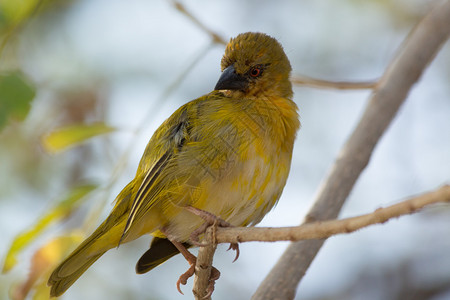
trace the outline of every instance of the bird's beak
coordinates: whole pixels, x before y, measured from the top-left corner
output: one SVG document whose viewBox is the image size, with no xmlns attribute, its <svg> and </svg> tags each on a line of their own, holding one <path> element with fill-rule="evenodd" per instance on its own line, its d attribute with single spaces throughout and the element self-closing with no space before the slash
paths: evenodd
<svg viewBox="0 0 450 300">
<path fill-rule="evenodd" d="M 231 65 L 225 69 L 222 73 L 222 74 L 217 83 L 214 89 L 217 90 L 244 90 L 247 88 L 248 84 L 248 79 L 245 77 L 236 73 L 236 72 L 233 65 Z"/>
</svg>

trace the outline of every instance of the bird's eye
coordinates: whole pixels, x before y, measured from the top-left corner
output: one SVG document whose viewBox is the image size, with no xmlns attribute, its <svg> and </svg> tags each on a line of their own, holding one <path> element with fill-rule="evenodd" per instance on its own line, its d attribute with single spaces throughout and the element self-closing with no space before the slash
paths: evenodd
<svg viewBox="0 0 450 300">
<path fill-rule="evenodd" d="M 255 78 L 260 76 L 262 72 L 262 70 L 260 66 L 256 66 L 252 68 L 249 73 L 250 76 Z"/>
</svg>

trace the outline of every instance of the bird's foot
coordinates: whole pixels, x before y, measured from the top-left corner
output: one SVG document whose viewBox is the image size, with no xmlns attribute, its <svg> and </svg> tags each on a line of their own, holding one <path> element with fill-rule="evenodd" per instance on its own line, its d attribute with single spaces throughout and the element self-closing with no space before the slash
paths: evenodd
<svg viewBox="0 0 450 300">
<path fill-rule="evenodd" d="M 189 264 L 190 266 L 187 271 L 180 276 L 176 284 L 177 289 L 180 293 L 184 295 L 181 289 L 181 285 L 186 285 L 189 278 L 195 274 L 195 269 L 197 258 L 191 253 L 187 249 L 183 244 L 175 240 L 168 238 L 180 252 Z M 212 295 L 215 286 L 215 282 L 220 276 L 220 272 L 214 267 L 212 267 L 207 290 L 207 295 L 203 298 L 207 298 Z"/>
<path fill-rule="evenodd" d="M 184 295 L 185 294 L 181 291 L 180 284 L 185 285 L 187 284 L 187 280 L 195 274 L 195 262 L 193 263 L 189 262 L 190 266 L 188 270 L 180 276 L 176 284 L 178 292 Z"/>
<path fill-rule="evenodd" d="M 188 258 L 185 256 L 186 259 L 190 265 L 189 269 L 184 273 L 180 276 L 176 284 L 178 292 L 184 295 L 181 289 L 180 285 L 186 285 L 189 278 L 193 276 L 195 274 L 196 258 L 196 257 L 189 252 Z M 212 267 L 208 286 L 206 290 L 207 294 L 202 298 L 207 298 L 211 296 L 215 288 L 215 283 L 217 279 L 219 279 L 220 275 L 220 271 L 214 267 Z"/>
<path fill-rule="evenodd" d="M 199 241 L 199 236 L 205 233 L 206 229 L 210 226 L 229 227 L 234 227 L 230 223 L 215 215 L 207 211 L 196 208 L 188 205 L 185 209 L 194 214 L 202 218 L 205 222 L 198 228 L 191 233 L 190 238 L 193 244 L 197 246 L 207 246 Z M 230 243 L 230 247 L 227 249 L 229 250 L 231 249 L 236 251 L 236 255 L 233 261 L 234 263 L 238 259 L 240 252 L 238 243 Z"/>
<path fill-rule="evenodd" d="M 207 294 L 202 298 L 209 298 L 212 294 L 215 288 L 215 283 L 218 278 L 219 280 L 220 275 L 220 271 L 214 267 L 212 267 L 208 285 L 207 290 L 206 288 Z"/>
</svg>

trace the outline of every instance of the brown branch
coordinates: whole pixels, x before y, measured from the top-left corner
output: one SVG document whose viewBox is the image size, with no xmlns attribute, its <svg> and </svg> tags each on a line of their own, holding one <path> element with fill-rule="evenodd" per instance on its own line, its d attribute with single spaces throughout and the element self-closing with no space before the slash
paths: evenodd
<svg viewBox="0 0 450 300">
<path fill-rule="evenodd" d="M 215 236 L 216 226 L 210 226 L 206 231 L 204 241 L 207 245 L 199 248 L 195 270 L 194 282 L 193 287 L 193 293 L 196 300 L 210 300 L 212 291 L 208 291 L 209 286 L 212 267 L 213 258 L 217 245 Z"/>
<path fill-rule="evenodd" d="M 339 234 L 347 234 L 371 225 L 384 223 L 393 218 L 414 213 L 429 205 L 446 202 L 450 202 L 450 185 L 445 185 L 437 190 L 416 196 L 385 208 L 380 208 L 371 213 L 355 217 L 338 220 L 320 221 L 293 227 L 282 227 L 278 228 L 264 227 L 239 227 L 217 228 L 211 225 L 206 232 L 204 242 L 207 246 L 200 247 L 196 263 L 193 292 L 196 300 L 206 299 L 210 299 L 210 293 L 212 292 L 209 288 L 213 257 L 218 243 L 238 243 L 255 241 L 264 242 L 289 241 L 295 241 L 315 239 L 324 239 Z"/>
<path fill-rule="evenodd" d="M 176 9 L 187 17 L 202 30 L 208 34 L 212 39 L 214 43 L 222 44 L 225 45 L 227 44 L 226 40 L 217 33 L 210 29 L 196 18 L 192 13 L 188 12 L 184 6 L 184 5 L 179 2 L 174 0 L 175 1 L 172 1 Z"/>
<path fill-rule="evenodd" d="M 324 239 L 339 234 L 350 233 L 360 229 L 371 225 L 384 223 L 389 220 L 400 216 L 414 213 L 431 204 L 446 202 L 450 202 L 450 185 L 445 185 L 437 190 L 417 196 L 385 208 L 380 208 L 371 213 L 355 217 L 338 220 L 320 221 L 306 224 L 294 227 L 282 227 L 278 228 L 264 227 L 256 227 L 250 228 L 246 227 L 220 228 L 217 229 L 216 238 L 217 243 L 235 243 L 255 241 L 265 242 L 288 241 L 296 241 L 312 239 Z"/>
<path fill-rule="evenodd" d="M 375 88 L 377 84 L 377 81 L 354 82 L 338 81 L 331 81 L 320 79 L 318 79 L 302 75 L 295 75 L 291 77 L 291 82 L 296 85 L 310 86 L 311 87 L 332 89 L 345 90 L 352 90 L 371 89 Z"/>
<path fill-rule="evenodd" d="M 320 189 L 314 204 L 306 218 L 306 222 L 320 220 L 335 219 L 360 174 L 368 164 L 372 153 L 378 141 L 395 116 L 399 108 L 404 101 L 411 88 L 417 81 L 427 66 L 447 39 L 450 32 L 450 2 L 448 0 L 434 7 L 415 28 L 410 34 L 395 58 L 386 70 L 373 93 L 364 113 L 358 125 L 342 149 L 325 182 Z M 292 243 L 258 288 L 252 299 L 256 300 L 265 299 L 294 299 L 298 284 L 325 240 L 309 240 Z"/>
</svg>

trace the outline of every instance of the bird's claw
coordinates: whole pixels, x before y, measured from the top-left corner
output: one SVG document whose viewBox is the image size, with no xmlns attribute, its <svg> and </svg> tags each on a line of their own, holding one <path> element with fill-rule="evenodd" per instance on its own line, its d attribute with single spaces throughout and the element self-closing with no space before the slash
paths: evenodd
<svg viewBox="0 0 450 300">
<path fill-rule="evenodd" d="M 201 234 L 205 233 L 206 229 L 210 226 L 207 222 L 205 222 L 198 228 L 191 233 L 190 237 L 192 244 L 199 247 L 206 246 L 209 244 L 205 243 L 200 242 L 199 237 Z"/>
<path fill-rule="evenodd" d="M 191 264 L 188 270 L 180 276 L 176 284 L 178 292 L 184 295 L 184 294 L 181 290 L 180 284 L 185 285 L 187 284 L 187 280 L 194 275 L 195 271 L 195 263 L 193 264 Z"/>
<path fill-rule="evenodd" d="M 221 227 L 234 227 L 230 223 L 218 217 L 211 213 L 188 205 L 185 209 L 194 214 L 202 218 L 205 222 L 198 228 L 191 233 L 190 237 L 192 244 L 200 247 L 208 245 L 200 242 L 199 237 L 200 235 L 205 233 L 208 227 L 214 225 Z M 234 263 L 238 259 L 240 254 L 239 247 L 238 243 L 231 243 L 228 250 L 232 249 L 236 251 L 236 255 L 233 261 Z"/>
<path fill-rule="evenodd" d="M 198 228 L 191 233 L 190 237 L 190 241 L 193 245 L 201 247 L 206 246 L 209 244 L 200 242 L 199 236 L 205 233 L 209 226 L 232 227 L 232 225 L 224 220 L 216 216 L 209 212 L 189 206 L 185 207 L 185 209 L 194 214 L 202 218 L 205 222 Z M 185 285 L 190 277 L 194 275 L 195 271 L 195 262 L 189 257 L 185 256 L 190 264 L 189 269 L 183 274 L 179 278 L 177 282 L 177 288 L 180 293 L 183 294 L 180 287 L 180 284 Z M 212 267 L 206 295 L 202 298 L 204 299 L 211 296 L 215 288 L 215 282 L 220 276 L 220 272 L 214 267 Z M 239 257 L 240 252 L 238 243 L 230 243 L 229 251 L 231 249 L 236 251 L 236 255 L 233 261 L 234 263 Z"/>
<path fill-rule="evenodd" d="M 204 299 L 209 298 L 212 294 L 215 288 L 215 283 L 218 278 L 219 280 L 220 275 L 220 271 L 214 267 L 212 267 L 210 277 L 208 286 L 206 292 L 207 290 L 207 294 L 202 298 Z"/>
<path fill-rule="evenodd" d="M 231 250 L 235 250 L 236 251 L 236 255 L 233 261 L 232 260 L 233 264 L 239 257 L 240 253 L 239 244 L 237 243 L 230 243 L 230 245 L 228 249 L 227 250 L 227 251 Z"/>
<path fill-rule="evenodd" d="M 178 292 L 184 295 L 184 294 L 181 289 L 181 285 L 186 285 L 189 278 L 193 276 L 195 273 L 195 263 L 194 263 L 192 264 L 191 264 L 188 270 L 180 276 L 176 284 Z M 219 279 L 220 275 L 220 271 L 214 267 L 212 267 L 209 282 L 207 289 L 207 294 L 202 298 L 207 298 L 211 296 L 215 288 L 215 283 L 217 279 Z"/>
</svg>

